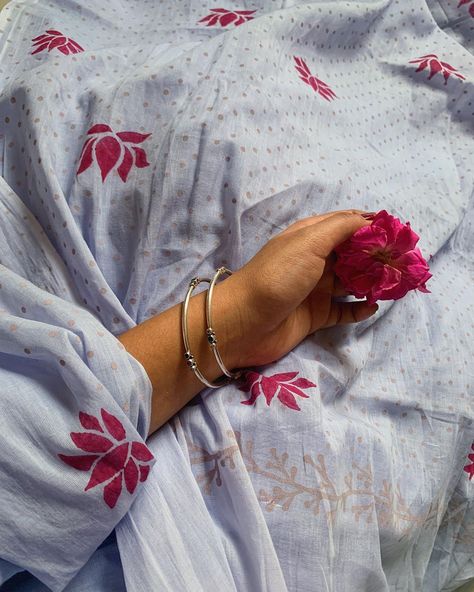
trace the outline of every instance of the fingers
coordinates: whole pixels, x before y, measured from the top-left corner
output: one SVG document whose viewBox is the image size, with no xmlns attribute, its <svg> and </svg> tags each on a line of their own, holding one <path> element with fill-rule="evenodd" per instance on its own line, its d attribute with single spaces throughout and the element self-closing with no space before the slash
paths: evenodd
<svg viewBox="0 0 474 592">
<path fill-rule="evenodd" d="M 334 297 L 341 297 L 349 295 L 349 292 L 347 292 L 340 280 L 336 275 L 335 278 L 332 293 Z"/>
<path fill-rule="evenodd" d="M 326 262 L 326 266 L 324 272 L 315 289 L 316 292 L 325 294 L 329 294 L 333 297 L 339 297 L 348 296 L 349 294 L 344 287 L 340 279 L 336 276 L 332 270 L 332 265 L 328 258 Z"/>
<path fill-rule="evenodd" d="M 305 227 L 310 226 L 318 222 L 325 220 L 331 216 L 341 213 L 348 213 L 361 214 L 365 212 L 362 210 L 355 210 L 344 210 L 324 213 L 324 214 L 312 216 L 298 220 L 290 225 L 284 230 L 276 235 L 275 237 L 290 233 L 298 230 Z"/>
<path fill-rule="evenodd" d="M 339 245 L 350 238 L 356 231 L 365 226 L 371 225 L 371 221 L 363 219 L 359 213 L 351 211 L 342 211 L 330 215 L 306 228 L 304 232 L 309 245 L 313 248 L 313 254 L 325 260 L 333 250 Z"/>
<path fill-rule="evenodd" d="M 333 327 L 331 326 L 349 324 L 359 322 L 366 319 L 375 313 L 378 309 L 378 305 L 368 305 L 367 301 L 343 302 L 338 302 L 332 301 L 330 311 L 327 322 L 322 328 Z"/>
</svg>

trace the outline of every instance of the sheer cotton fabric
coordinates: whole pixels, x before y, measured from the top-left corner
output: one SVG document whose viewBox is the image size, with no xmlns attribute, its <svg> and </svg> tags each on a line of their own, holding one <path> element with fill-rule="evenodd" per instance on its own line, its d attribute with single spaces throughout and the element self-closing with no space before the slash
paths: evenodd
<svg viewBox="0 0 474 592">
<path fill-rule="evenodd" d="M 473 259 L 472 81 L 474 73 L 468 4 L 452 9 L 466 26 L 454 34 L 437 15 L 443 4 L 408 1 L 271 3 L 218 7 L 197 2 L 151 3 L 140 0 L 95 6 L 72 1 L 27 3 L 14 0 L 2 16 L 0 123 L 2 127 L 4 199 L 20 208 L 12 229 L 2 216 L 2 229 L 13 249 L 5 266 L 6 314 L 24 305 L 30 322 L 47 322 L 67 332 L 77 371 L 90 364 L 86 348 L 95 346 L 107 379 L 131 363 L 139 381 L 147 381 L 142 369 L 117 348 L 113 336 L 182 300 L 190 277 L 207 274 L 222 264 L 237 270 L 272 236 L 299 218 L 339 209 L 387 210 L 414 227 L 431 268 L 430 295 L 413 292 L 400 301 L 381 302 L 377 315 L 361 324 L 318 331 L 276 363 L 254 369 L 245 382 L 211 392 L 206 390 L 146 443 L 157 461 L 133 499 L 124 488 L 117 504 L 124 512 L 87 541 L 87 552 L 74 554 L 78 532 L 60 533 L 76 570 L 115 524 L 126 590 L 342 591 L 449 591 L 473 577 L 472 455 Z M 41 383 L 58 419 L 15 423 L 21 443 L 26 428 L 42 432 L 38 455 L 74 454 L 69 433 L 79 431 L 75 395 L 55 395 L 51 383 Z M 84 492 L 89 476 L 55 460 L 53 475 L 60 494 L 70 474 L 68 504 L 79 514 L 93 502 L 95 512 L 109 511 L 99 490 Z M 39 381 L 23 348 L 39 348 L 46 336 L 31 344 L 32 330 L 3 342 L 23 359 L 28 379 L 14 372 L 15 393 L 29 392 Z M 127 418 L 118 389 L 103 385 L 108 398 L 98 400 L 94 384 L 98 367 L 82 383 L 81 396 L 96 413 L 105 400 L 124 426 Z M 0 557 L 31 571 L 54 590 L 74 590 L 73 571 L 48 577 L 15 554 Z M 28 266 L 15 245 L 37 227 L 55 258 L 49 273 L 36 246 L 26 249 Z M 91 336 L 85 347 L 75 343 L 68 320 Z M 140 391 L 124 373 L 122 386 L 138 404 Z M 44 320 L 39 298 L 52 298 L 55 312 Z M 1 524 L 11 533 L 10 507 Z M 49 278 L 48 291 L 34 269 Z M 35 293 L 27 307 L 19 296 Z M 104 330 L 105 346 L 93 333 Z M 42 348 L 56 352 L 53 339 Z M 126 430 L 134 435 L 135 415 Z"/>
</svg>

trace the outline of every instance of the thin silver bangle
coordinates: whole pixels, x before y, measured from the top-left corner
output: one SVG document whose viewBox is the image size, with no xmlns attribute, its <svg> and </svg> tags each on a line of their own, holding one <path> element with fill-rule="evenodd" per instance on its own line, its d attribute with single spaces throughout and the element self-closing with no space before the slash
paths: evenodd
<svg viewBox="0 0 474 592">
<path fill-rule="evenodd" d="M 188 336 L 187 315 L 190 297 L 195 287 L 200 283 L 204 281 L 209 283 L 212 281 L 208 278 L 202 278 L 194 277 L 191 281 L 184 301 L 182 304 L 182 313 L 181 318 L 182 334 L 185 350 L 184 357 L 189 368 L 193 371 L 200 381 L 210 388 L 218 388 L 227 384 L 231 381 L 227 379 L 225 379 L 219 383 L 212 383 L 207 380 L 200 371 L 193 355 L 191 352 Z"/>
<path fill-rule="evenodd" d="M 209 344 L 213 352 L 219 366 L 225 375 L 233 380 L 238 379 L 245 370 L 237 371 L 235 374 L 229 371 L 224 364 L 217 347 L 217 338 L 212 327 L 211 305 L 214 286 L 217 280 L 222 274 L 227 273 L 228 275 L 232 275 L 232 271 L 224 267 L 219 267 L 214 275 L 206 295 L 206 312 L 207 326 L 206 333 Z"/>
</svg>

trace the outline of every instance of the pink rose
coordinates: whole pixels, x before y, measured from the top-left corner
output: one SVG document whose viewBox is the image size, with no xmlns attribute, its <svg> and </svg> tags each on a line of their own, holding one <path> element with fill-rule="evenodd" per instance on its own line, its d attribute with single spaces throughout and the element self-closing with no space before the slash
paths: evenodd
<svg viewBox="0 0 474 592">
<path fill-rule="evenodd" d="M 356 231 L 353 236 L 335 249 L 337 260 L 334 266 L 334 272 L 340 279 L 346 291 L 359 298 L 366 298 L 369 304 L 373 304 L 378 300 L 397 300 L 406 295 L 408 291 L 416 289 L 430 294 L 424 283 L 433 276 L 429 272 L 429 268 L 419 249 L 415 247 L 420 237 L 410 228 L 410 223 L 402 224 L 399 219 L 391 215 L 386 210 L 382 210 L 374 216 L 372 224 Z"/>
</svg>

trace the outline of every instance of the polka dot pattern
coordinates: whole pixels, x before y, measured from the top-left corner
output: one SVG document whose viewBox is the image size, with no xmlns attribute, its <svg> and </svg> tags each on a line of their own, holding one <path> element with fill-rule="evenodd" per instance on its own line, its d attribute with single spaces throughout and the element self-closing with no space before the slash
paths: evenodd
<svg viewBox="0 0 474 592">
<path fill-rule="evenodd" d="M 219 478 L 227 487 L 210 483 L 211 496 L 203 495 L 212 518 L 219 524 L 218 506 L 231 491 L 242 500 L 255 495 L 263 511 L 257 518 L 250 503 L 239 518 L 270 532 L 271 546 L 248 549 L 250 557 L 269 552 L 273 574 L 283 574 L 271 589 L 325 589 L 328 574 L 318 566 L 332 564 L 331 548 L 319 541 L 339 540 L 338 556 L 351 558 L 329 574 L 333 590 L 411 589 L 423 580 L 429 590 L 449 586 L 463 552 L 472 548 L 473 488 L 464 469 L 474 435 L 474 381 L 471 370 L 474 353 L 474 269 L 473 134 L 474 22 L 468 5 L 448 0 L 365 2 L 258 2 L 218 7 L 196 1 L 119 0 L 71 8 L 58 0 L 47 0 L 41 5 L 11 7 L 0 16 L 0 38 L 5 42 L 0 67 L 0 277 L 0 324 L 8 354 L 24 365 L 46 366 L 67 385 L 76 378 L 90 398 L 118 396 L 116 414 L 125 413 L 139 426 L 148 401 L 145 377 L 135 368 L 140 386 L 130 384 L 129 356 L 112 337 L 182 301 L 189 279 L 219 267 L 240 268 L 271 238 L 297 219 L 340 209 L 386 210 L 413 226 L 431 269 L 430 294 L 411 293 L 398 302 L 382 302 L 376 317 L 357 325 L 324 330 L 308 338 L 268 370 L 270 374 L 297 370 L 317 385 L 318 394 L 312 396 L 301 414 L 240 405 L 242 393 L 232 384 L 218 397 L 206 396 L 179 414 L 183 432 L 211 454 L 227 447 L 228 426 L 252 447 L 256 466 L 243 457 L 237 470 L 222 461 Z M 119 133 L 136 133 L 146 157 L 129 144 L 112 139 Z M 182 479 L 199 479 L 198 464 L 186 467 Z M 173 479 L 159 483 L 172 497 Z M 207 429 L 209 417 L 215 418 L 214 433 Z M 150 576 L 144 564 L 142 587 Z M 96 144 L 87 144 L 93 128 Z M 462 516 L 457 528 L 451 517 Z M 320 494 L 303 497 L 312 488 Z M 298 556 L 300 569 L 290 567 Z"/>
</svg>

